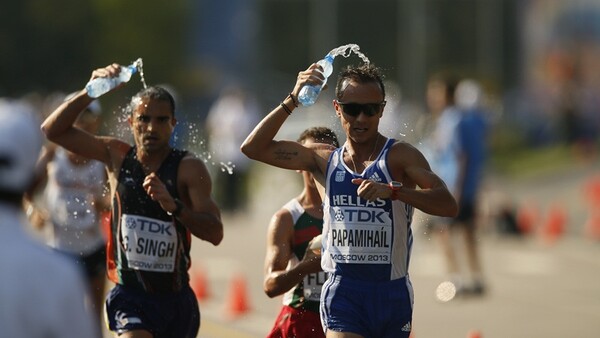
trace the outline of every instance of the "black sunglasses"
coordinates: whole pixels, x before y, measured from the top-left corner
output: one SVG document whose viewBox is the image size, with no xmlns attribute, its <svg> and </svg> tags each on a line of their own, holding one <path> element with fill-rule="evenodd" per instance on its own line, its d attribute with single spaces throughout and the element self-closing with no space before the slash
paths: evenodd
<svg viewBox="0 0 600 338">
<path fill-rule="evenodd" d="M 337 103 L 341 106 L 344 113 L 353 117 L 357 117 L 362 112 L 368 116 L 371 117 L 381 112 L 387 101 L 383 101 L 380 103 L 369 103 L 365 104 L 353 103 L 343 103 L 336 100 Z"/>
</svg>

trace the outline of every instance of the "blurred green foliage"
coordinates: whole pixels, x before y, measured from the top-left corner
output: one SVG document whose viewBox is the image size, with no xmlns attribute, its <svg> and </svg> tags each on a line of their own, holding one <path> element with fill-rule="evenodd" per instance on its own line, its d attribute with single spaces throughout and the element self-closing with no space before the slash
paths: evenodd
<svg viewBox="0 0 600 338">
<path fill-rule="evenodd" d="M 126 1 L 106 0 L 81 1 L 75 0 L 21 0 L 4 2 L 0 15 L 0 44 L 2 48 L 0 55 L 0 72 L 2 79 L 0 86 L 0 95 L 18 96 L 31 91 L 46 93 L 58 90 L 68 91 L 82 88 L 89 78 L 93 69 L 104 66 L 112 62 L 127 63 L 139 57 L 146 58 L 144 66 L 147 74 L 152 74 L 147 80 L 151 83 L 158 82 L 179 82 L 185 71 L 176 67 L 184 58 L 189 29 L 190 1 L 176 0 L 149 3 L 141 0 Z"/>
</svg>

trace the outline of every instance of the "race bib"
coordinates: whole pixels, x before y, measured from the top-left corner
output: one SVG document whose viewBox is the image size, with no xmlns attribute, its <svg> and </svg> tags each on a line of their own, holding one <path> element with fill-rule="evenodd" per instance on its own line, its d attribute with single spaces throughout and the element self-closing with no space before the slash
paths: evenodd
<svg viewBox="0 0 600 338">
<path fill-rule="evenodd" d="M 318 272 L 309 274 L 304 277 L 303 284 L 303 291 L 305 300 L 310 301 L 316 301 L 316 302 L 320 301 L 321 290 L 323 285 L 326 280 L 326 274 L 322 270 Z"/>
<path fill-rule="evenodd" d="M 343 207 L 331 207 L 331 223 L 330 232 L 328 238 L 328 250 L 332 260 L 338 263 L 373 264 L 389 264 L 391 260 L 392 223 L 388 212 L 380 208 L 359 207 L 361 208 L 345 206 Z"/>
<path fill-rule="evenodd" d="M 177 250 L 177 234 L 173 222 L 159 220 L 151 218 L 135 215 L 123 214 L 121 221 L 121 240 L 128 263 L 128 267 L 137 270 L 157 272 L 173 272 L 175 259 Z"/>
</svg>

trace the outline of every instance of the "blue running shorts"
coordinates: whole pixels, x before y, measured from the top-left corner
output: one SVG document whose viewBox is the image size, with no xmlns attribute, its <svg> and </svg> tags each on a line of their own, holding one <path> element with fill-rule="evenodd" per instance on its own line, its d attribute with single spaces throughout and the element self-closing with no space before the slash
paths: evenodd
<svg viewBox="0 0 600 338">
<path fill-rule="evenodd" d="M 391 281 L 381 282 L 364 281 L 350 279 L 336 275 L 331 275 L 324 284 L 321 295 L 320 313 L 324 331 L 349 332 L 358 334 L 366 338 L 408 338 L 411 331 L 413 298 L 412 285 L 407 277 Z"/>
</svg>

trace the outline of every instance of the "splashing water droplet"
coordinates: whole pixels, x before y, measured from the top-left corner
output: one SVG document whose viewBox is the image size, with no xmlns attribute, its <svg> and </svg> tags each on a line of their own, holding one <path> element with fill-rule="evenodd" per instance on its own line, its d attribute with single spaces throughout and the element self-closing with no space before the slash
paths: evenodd
<svg viewBox="0 0 600 338">
<path fill-rule="evenodd" d="M 228 174 L 231 175 L 233 174 L 233 171 L 235 167 L 235 165 L 230 162 L 226 163 L 220 162 L 221 167 L 221 171 L 223 172 L 227 171 Z"/>
<path fill-rule="evenodd" d="M 362 59 L 364 63 L 369 64 L 370 64 L 370 61 L 367 56 L 360 52 L 360 47 L 356 44 L 348 44 L 332 49 L 328 54 L 334 57 L 340 55 L 346 58 L 349 57 L 352 52 Z"/>
<path fill-rule="evenodd" d="M 142 58 L 138 58 L 134 63 L 134 64 L 137 68 L 139 72 L 141 81 L 143 85 L 143 88 L 146 89 L 147 87 L 147 85 L 145 79 L 143 67 L 143 62 Z"/>
</svg>

